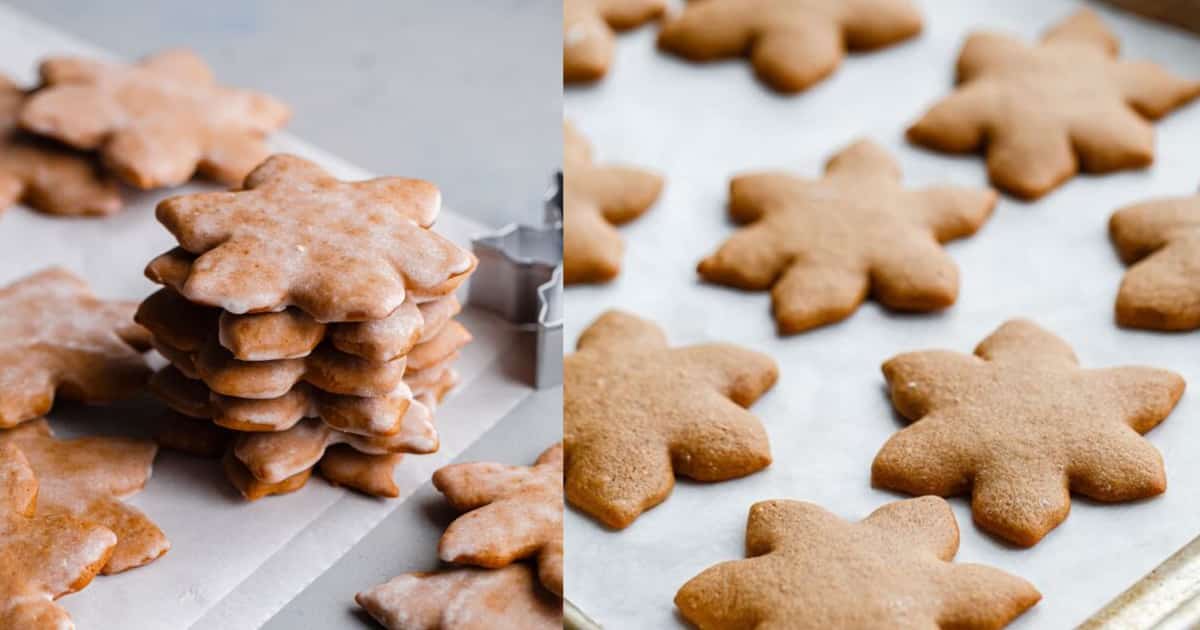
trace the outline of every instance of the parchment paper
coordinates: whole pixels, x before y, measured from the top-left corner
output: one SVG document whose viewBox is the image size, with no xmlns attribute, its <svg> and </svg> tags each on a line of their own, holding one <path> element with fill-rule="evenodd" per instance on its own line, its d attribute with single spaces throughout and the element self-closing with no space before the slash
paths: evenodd
<svg viewBox="0 0 1200 630">
<path fill-rule="evenodd" d="M 171 552 L 153 564 L 117 576 L 97 578 L 87 590 L 60 600 L 81 629 L 257 628 L 394 510 L 412 508 L 404 500 L 440 466 L 454 458 L 532 391 L 512 376 L 509 348 L 515 338 L 506 323 L 468 308 L 460 318 L 476 337 L 457 364 L 463 382 L 436 412 L 442 448 L 434 455 L 406 457 L 396 476 L 404 497 L 384 502 L 332 487 L 315 476 L 301 492 L 247 504 L 225 480 L 218 462 L 165 451 L 159 455 L 151 482 L 130 501 L 145 511 L 165 532 L 172 542 Z M 153 219 L 153 205 L 166 195 L 205 189 L 201 184 L 176 190 L 134 195 L 123 213 L 105 220 L 55 219 L 16 206 L 0 216 L 0 285 L 54 263 L 84 275 L 102 296 L 140 299 L 155 289 L 141 274 L 147 261 L 173 244 L 169 234 Z M 0 5 L 0 70 L 21 81 L 33 81 L 37 59 L 51 53 L 105 54 Z M 145 432 L 162 406 L 149 399 L 107 408 L 90 408 L 60 403 L 50 417 L 59 435 Z M 370 176 L 359 169 L 281 133 L 273 148 L 314 159 L 342 178 L 356 179 Z M 463 246 L 484 227 L 444 210 L 436 228 Z"/>
<path fill-rule="evenodd" d="M 1200 532 L 1200 411 L 1194 390 L 1200 387 L 1200 334 L 1158 334 L 1118 329 L 1111 313 L 1123 268 L 1107 238 L 1107 218 L 1116 207 L 1152 196 L 1193 194 L 1200 183 L 1200 102 L 1159 123 L 1156 164 L 1145 171 L 1075 179 L 1035 204 L 1004 198 L 981 233 L 947 248 L 961 268 L 962 288 L 958 304 L 941 315 L 892 316 L 870 302 L 844 323 L 786 339 L 776 336 L 767 293 L 747 293 L 699 282 L 694 265 L 735 231 L 725 212 L 728 176 L 749 169 L 786 168 L 815 177 L 828 155 L 862 135 L 873 137 L 897 152 L 909 185 L 985 183 L 983 160 L 933 154 L 904 144 L 903 129 L 951 87 L 954 59 L 967 32 L 984 24 L 1031 38 L 1078 6 L 1078 2 L 1037 0 L 922 1 L 928 25 L 919 39 L 877 54 L 851 56 L 831 79 L 796 97 L 779 97 L 758 84 L 744 60 L 694 66 L 654 50 L 654 26 L 620 37 L 612 74 L 595 88 L 567 89 L 566 114 L 594 141 L 599 158 L 660 168 L 667 177 L 665 195 L 645 216 L 620 230 L 627 245 L 623 273 L 609 286 L 569 289 L 566 347 L 572 349 L 580 331 L 607 307 L 621 307 L 660 322 L 675 345 L 726 339 L 772 355 L 781 366 L 781 381 L 753 408 L 770 435 L 775 462 L 766 470 L 741 480 L 705 486 L 681 480 L 668 500 L 619 533 L 606 530 L 577 511 L 567 510 L 568 597 L 609 629 L 681 627 L 671 599 L 684 582 L 716 562 L 743 557 L 745 517 L 753 501 L 790 497 L 818 503 L 853 520 L 900 496 L 870 489 L 869 464 L 883 442 L 902 426 L 888 404 L 879 365 L 902 351 L 937 347 L 967 352 L 1008 317 L 1029 316 L 1071 342 L 1085 367 L 1146 363 L 1179 371 L 1193 387 L 1169 419 L 1147 436 L 1164 455 L 1170 488 L 1164 496 L 1132 504 L 1100 505 L 1075 496 L 1068 520 L 1031 550 L 1010 549 L 975 528 L 965 499 L 952 500 L 962 534 L 958 560 L 991 564 L 1030 579 L 1045 597 L 1013 626 L 1017 628 L 1064 628 L 1077 623 Z M 1153 59 L 1184 75 L 1200 78 L 1200 39 L 1097 6 L 1123 42 L 1125 56 Z"/>
</svg>

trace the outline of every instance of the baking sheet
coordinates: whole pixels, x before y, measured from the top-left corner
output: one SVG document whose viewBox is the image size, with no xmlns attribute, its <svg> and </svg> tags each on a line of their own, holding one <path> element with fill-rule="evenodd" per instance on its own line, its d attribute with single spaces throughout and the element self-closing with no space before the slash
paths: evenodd
<svg viewBox="0 0 1200 630">
<path fill-rule="evenodd" d="M 760 86 L 743 60 L 695 66 L 655 51 L 653 26 L 620 37 L 611 75 L 595 87 L 566 90 L 566 114 L 593 140 L 599 159 L 656 167 L 668 178 L 664 196 L 644 217 L 620 229 L 626 244 L 623 273 L 612 285 L 568 289 L 566 347 L 573 348 L 580 331 L 607 307 L 618 306 L 660 322 L 675 345 L 725 339 L 767 353 L 781 365 L 780 383 L 752 408 L 770 435 L 775 462 L 766 470 L 740 480 L 705 486 L 680 479 L 671 497 L 622 532 L 610 532 L 575 510 L 567 510 L 567 596 L 608 629 L 682 627 L 671 600 L 681 584 L 716 562 L 744 557 L 744 520 L 753 501 L 788 497 L 815 502 L 854 520 L 901 495 L 870 489 L 869 464 L 884 441 L 902 426 L 889 406 L 879 364 L 899 352 L 940 347 L 967 352 L 1008 317 L 1029 316 L 1071 342 L 1085 367 L 1147 363 L 1181 372 L 1193 387 L 1167 421 L 1148 435 L 1165 457 L 1170 490 L 1156 499 L 1112 506 L 1073 497 L 1071 516 L 1034 549 L 1017 551 L 975 529 L 965 498 L 951 499 L 961 530 L 960 561 L 989 563 L 1033 581 L 1045 598 L 1015 623 L 1014 628 L 1065 628 L 1079 622 L 1200 532 L 1200 406 L 1196 401 L 1200 380 L 1200 334 L 1160 334 L 1117 329 L 1111 312 L 1123 268 L 1106 237 L 1107 218 L 1116 207 L 1153 196 L 1192 194 L 1200 183 L 1200 102 L 1159 123 L 1156 165 L 1147 170 L 1102 177 L 1078 177 L 1035 204 L 1003 197 L 993 217 L 975 237 L 947 247 L 961 268 L 962 286 L 958 305 L 939 315 L 898 316 L 869 303 L 844 323 L 794 337 L 776 337 L 767 293 L 747 293 L 699 282 L 694 265 L 736 230 L 725 214 L 728 177 L 744 170 L 785 168 L 816 177 L 829 154 L 865 134 L 896 151 L 909 186 L 943 183 L 982 185 L 986 180 L 982 159 L 947 157 L 905 145 L 903 129 L 950 88 L 954 60 L 966 32 L 985 24 L 1031 38 L 1081 4 L 1047 0 L 925 1 L 926 29 L 918 39 L 877 54 L 851 56 L 831 79 L 796 97 L 781 97 Z M 1200 78 L 1200 39 L 1096 5 L 1123 42 L 1125 56 L 1153 59 L 1184 75 Z"/>
<path fill-rule="evenodd" d="M 386 502 L 332 487 L 315 477 L 302 492 L 247 504 L 225 480 L 218 462 L 162 451 L 147 489 L 131 499 L 164 530 L 173 544 L 170 552 L 152 565 L 112 577 L 99 577 L 87 590 L 60 600 L 80 628 L 168 629 L 189 628 L 250 629 L 261 625 L 395 509 L 417 509 L 404 500 L 438 468 L 471 444 L 532 391 L 515 377 L 509 350 L 514 338 L 506 323 L 468 308 L 460 318 L 476 337 L 456 365 L 463 382 L 436 412 L 442 447 L 435 455 L 406 457 L 396 476 L 404 496 Z M 102 296 L 140 299 L 155 289 L 141 274 L 147 261 L 173 244 L 169 235 L 153 218 L 153 204 L 168 193 L 134 194 L 125 212 L 105 220 L 55 219 L 17 207 L 0 215 L 0 285 L 51 264 L 59 264 L 85 276 Z M 0 70 L 21 81 L 33 81 L 37 59 L 49 53 L 104 54 L 96 49 L 28 19 L 0 5 Z M 154 401 L 144 400 L 109 408 L 89 408 L 61 403 L 50 416 L 60 435 L 109 432 L 138 434 L 162 408 Z M 275 149 L 310 157 L 342 178 L 366 178 L 369 174 L 282 133 L 273 143 Z M 465 246 L 484 227 L 444 210 L 437 231 Z M 199 191 L 207 187 L 194 184 L 168 194 Z"/>
</svg>

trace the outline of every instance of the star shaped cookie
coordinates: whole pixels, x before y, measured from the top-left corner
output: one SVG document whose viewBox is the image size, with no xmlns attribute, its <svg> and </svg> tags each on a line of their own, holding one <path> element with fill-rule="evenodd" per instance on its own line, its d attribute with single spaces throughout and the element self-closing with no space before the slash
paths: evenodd
<svg viewBox="0 0 1200 630">
<path fill-rule="evenodd" d="M 508 566 L 518 559 L 536 555 L 541 583 L 555 594 L 562 595 L 563 579 L 563 445 L 556 444 L 541 454 L 533 466 L 514 466 L 485 462 L 463 463 L 440 468 L 433 476 L 433 484 L 454 508 L 465 513 L 449 526 L 440 540 L 439 556 L 443 561 L 492 568 Z"/>
<path fill-rule="evenodd" d="M 662 15 L 666 8 L 666 0 L 563 0 L 563 77 L 565 83 L 592 82 L 606 75 L 611 64 L 615 40 L 614 31 L 631 29 Z"/>
<path fill-rule="evenodd" d="M 971 495 L 974 520 L 981 528 L 1018 546 L 1033 546 L 1068 516 L 1071 490 L 1101 502 L 1128 501 L 1158 495 L 1167 489 L 1161 454 L 1141 436 L 1167 418 L 1185 389 L 1183 378 L 1170 371 L 1146 367 L 1082 369 L 1070 347 L 1062 340 L 1027 320 L 1010 320 L 978 345 L 973 356 L 947 351 L 926 351 L 901 354 L 882 365 L 896 410 L 913 423 L 890 438 L 877 455 L 872 466 L 873 485 L 916 495 Z"/>
<path fill-rule="evenodd" d="M 265 94 L 219 86 L 204 61 L 188 50 L 165 50 L 131 65 L 78 57 L 52 57 L 42 62 L 40 72 L 44 87 L 29 99 L 19 115 L 23 128 L 83 150 L 98 150 L 107 167 L 128 184 L 144 189 L 178 186 L 190 180 L 196 172 L 231 186 L 238 186 L 246 175 L 268 155 L 264 137 L 283 126 L 290 115 L 287 107 Z"/>
<path fill-rule="evenodd" d="M 698 272 L 708 281 L 748 290 L 772 290 L 773 312 L 781 334 L 792 334 L 841 320 L 851 315 L 869 295 L 889 309 L 904 311 L 933 311 L 951 306 L 957 298 L 959 283 L 957 266 L 939 244 L 974 234 L 989 217 L 998 197 L 992 190 L 941 186 L 912 191 L 902 189 L 899 165 L 881 146 L 862 139 L 834 155 L 826 164 L 824 177 L 815 181 L 780 172 L 749 173 L 735 177 L 730 184 L 730 214 L 736 222 L 748 224 L 698 265 Z"/>
<path fill-rule="evenodd" d="M 703 630 L 731 630 L 747 628 L 953 628 L 963 630 L 991 630 L 1000 628 L 1040 601 L 1041 594 L 1027 581 L 984 565 L 951 563 L 959 544 L 959 531 L 952 511 L 945 501 L 936 497 L 923 497 L 886 504 L 858 523 L 850 523 L 811 503 L 786 500 L 762 501 L 751 506 L 747 527 L 745 560 L 720 563 L 687 582 L 678 592 L 674 601 L 685 619 Z"/>
<path fill-rule="evenodd" d="M 87 437 L 70 440 L 56 440 L 44 418 L 0 433 L 0 444 L 15 446 L 23 452 L 39 481 L 38 513 L 61 514 L 102 525 L 117 535 L 117 543 L 102 570 L 103 574 L 114 574 L 150 563 L 166 552 L 170 546 L 162 531 L 139 510 L 121 501 L 141 490 L 149 478 L 157 449 L 153 442 L 115 437 Z"/>
<path fill-rule="evenodd" d="M 473 255 L 429 229 L 440 208 L 440 192 L 427 181 L 390 177 L 357 182 L 341 182 L 311 162 L 295 156 L 275 154 L 246 177 L 243 191 L 183 195 L 159 203 L 156 217 L 177 238 L 182 248 L 196 256 L 178 290 L 188 300 L 237 314 L 276 311 L 295 305 L 321 323 L 385 319 L 411 295 L 441 296 L 452 292 L 475 267 Z"/>
<path fill-rule="evenodd" d="M 532 569 L 522 564 L 514 564 L 502 569 L 492 570 L 465 568 L 429 573 L 410 573 L 402 575 L 357 595 L 355 601 L 388 630 L 543 630 L 559 630 L 563 627 L 561 600 L 544 592 L 537 586 Z"/>
<path fill-rule="evenodd" d="M 935 150 L 954 153 L 985 151 L 990 180 L 1001 189 L 1022 198 L 1035 199 L 1051 191 L 1081 170 L 1095 174 L 1145 167 L 1154 159 L 1154 127 L 1149 124 L 1200 95 L 1200 82 L 1175 77 L 1160 66 L 1147 62 L 1117 60 L 1119 43 L 1095 13 L 1084 8 L 1050 30 L 1034 47 L 1003 34 L 984 32 L 972 34 L 964 45 L 957 62 L 957 90 L 934 106 L 908 130 L 909 140 Z"/>
<path fill-rule="evenodd" d="M 744 476 L 765 468 L 771 460 L 767 436 L 759 420 L 745 409 L 775 384 L 779 369 L 770 357 L 730 344 L 716 343 L 676 348 L 669 347 L 662 330 L 652 323 L 620 311 L 609 311 L 596 320 L 579 338 L 577 352 L 566 357 L 564 369 L 564 408 L 565 484 L 568 501 L 612 528 L 626 528 L 644 511 L 664 501 L 672 489 L 677 474 L 701 481 L 721 481 Z"/>
<path fill-rule="evenodd" d="M 37 508 L 38 483 L 27 460 L 20 450 L 10 444 L 0 444 L 0 564 L 4 569 L 0 573 L 0 628 L 34 628 L 56 630 L 72 630 L 74 626 L 65 610 L 53 603 L 58 597 L 84 589 L 108 561 L 117 539 L 113 532 L 101 525 L 60 510 L 43 511 Z"/>
<path fill-rule="evenodd" d="M 868 51 L 883 48 L 916 36 L 922 29 L 922 16 L 910 0 L 694 0 L 687 3 L 681 15 L 666 23 L 658 38 L 659 47 L 693 61 L 704 61 L 743 56 L 749 57 L 759 78 L 778 91 L 788 93 L 801 92 L 836 71 L 847 51 Z"/>
<path fill-rule="evenodd" d="M 1110 219 L 1110 234 L 1123 261 L 1130 266 L 1121 283 L 1116 303 L 1116 320 L 1122 326 L 1159 330 L 1175 331 L 1200 329 L 1200 229 L 1200 194 L 1190 197 L 1159 199 L 1132 205 L 1118 210 Z"/>
<path fill-rule="evenodd" d="M 11 204 L 21 201 L 40 211 L 50 214 L 68 216 L 103 216 L 113 214 L 122 208 L 122 199 L 115 181 L 100 173 L 95 163 L 86 157 L 23 134 L 17 128 L 17 115 L 26 98 L 26 92 L 0 73 L 0 212 Z"/>
<path fill-rule="evenodd" d="M 88 403 L 103 403 L 131 396 L 139 392 L 150 373 L 141 351 L 149 346 L 148 334 L 131 320 L 136 304 L 101 300 L 93 296 L 84 280 L 61 268 L 48 268 L 0 289 L 0 428 L 8 428 L 42 415 L 50 410 L 56 394 Z"/>
<path fill-rule="evenodd" d="M 663 184 L 662 177 L 650 171 L 631 167 L 595 164 L 589 143 L 570 123 L 564 123 L 564 282 L 568 284 L 608 282 L 619 273 L 624 246 L 614 226 L 631 221 L 642 215 L 659 197 Z"/>
</svg>

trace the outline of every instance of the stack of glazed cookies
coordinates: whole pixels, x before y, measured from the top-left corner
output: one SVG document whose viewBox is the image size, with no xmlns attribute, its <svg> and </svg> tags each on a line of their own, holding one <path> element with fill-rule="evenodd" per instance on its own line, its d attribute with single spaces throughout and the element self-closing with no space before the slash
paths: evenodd
<svg viewBox="0 0 1200 630">
<path fill-rule="evenodd" d="M 329 481 L 378 496 L 398 496 L 392 472 L 404 453 L 432 453 L 439 447 L 433 409 L 458 380 L 452 365 L 472 335 L 453 318 L 461 308 L 453 293 L 476 267 L 474 256 L 430 229 L 440 209 L 440 192 L 429 182 L 389 177 L 351 183 L 339 181 L 312 163 L 290 155 L 274 155 L 249 174 L 240 190 L 179 196 L 159 203 L 156 216 L 180 244 L 148 263 L 146 276 L 163 287 L 140 304 L 135 319 L 152 333 L 154 347 L 170 362 L 152 377 L 149 389 L 186 420 L 165 419 L 159 438 L 164 445 L 205 455 L 223 454 L 227 476 L 248 500 L 293 491 L 305 485 L 315 466 Z"/>
</svg>

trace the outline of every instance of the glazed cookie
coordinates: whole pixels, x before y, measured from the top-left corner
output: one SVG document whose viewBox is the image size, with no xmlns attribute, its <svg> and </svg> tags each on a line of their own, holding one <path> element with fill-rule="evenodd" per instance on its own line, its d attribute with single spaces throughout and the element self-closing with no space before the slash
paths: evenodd
<svg viewBox="0 0 1200 630">
<path fill-rule="evenodd" d="M 593 160 L 589 143 L 570 123 L 564 123 L 564 167 L 565 185 L 564 208 L 564 280 L 566 284 L 612 281 L 619 272 L 623 246 L 619 234 L 613 226 L 629 222 L 643 214 L 659 197 L 663 184 L 661 176 L 646 170 L 629 167 L 596 164 Z"/>
<path fill-rule="evenodd" d="M 15 202 L 23 202 L 35 209 L 49 214 L 68 216 L 105 216 L 121 210 L 122 200 L 115 181 L 100 173 L 95 163 L 86 157 L 22 134 L 17 128 L 17 115 L 26 98 L 26 93 L 0 73 L 0 212 Z"/>
<path fill-rule="evenodd" d="M 746 559 L 718 564 L 689 581 L 678 592 L 674 600 L 684 618 L 702 630 L 732 630 L 746 628 L 953 628 L 961 630 L 993 630 L 1003 627 L 1039 601 L 1042 595 L 1027 581 L 984 565 L 951 563 L 959 547 L 959 532 L 952 510 L 944 500 L 933 496 L 888 503 L 860 522 L 850 523 L 816 505 L 799 501 L 773 500 L 756 503 L 750 509 L 746 537 Z"/>
<path fill-rule="evenodd" d="M 483 462 L 457 464 L 441 468 L 433 475 L 433 484 L 454 508 L 465 513 L 449 526 L 440 540 L 439 555 L 443 561 L 492 568 L 505 567 L 522 558 L 536 555 L 541 583 L 555 594 L 562 595 L 563 581 L 563 450 L 561 444 L 556 444 L 541 454 L 533 466 L 512 466 Z"/>
<path fill-rule="evenodd" d="M 355 601 L 388 630 L 559 630 L 563 627 L 561 601 L 538 587 L 532 570 L 522 563 L 495 570 L 460 568 L 434 573 L 413 573 L 405 574 L 357 595 Z"/>
<path fill-rule="evenodd" d="M 470 253 L 429 229 L 440 208 L 440 192 L 426 181 L 391 177 L 348 183 L 337 180 L 312 162 L 290 155 L 274 155 L 249 174 L 241 191 L 193 194 L 170 198 L 157 205 L 157 218 L 195 258 L 178 290 L 188 300 L 237 314 L 276 311 L 295 305 L 319 322 L 380 320 L 394 312 L 411 292 L 440 297 L 453 291 L 473 269 L 476 261 Z"/>
<path fill-rule="evenodd" d="M 1112 215 L 1109 226 L 1111 237 L 1123 261 L 1131 266 L 1124 276 L 1116 301 L 1116 319 L 1121 326 L 1171 331 L 1192 330 L 1200 327 L 1200 194 L 1196 196 L 1154 200 L 1122 208 Z"/>
<path fill-rule="evenodd" d="M 706 61 L 741 56 L 749 56 L 758 76 L 775 90 L 787 93 L 799 92 L 829 76 L 840 64 L 847 50 L 856 51 L 876 50 L 916 36 L 922 30 L 922 16 L 910 0 L 692 0 L 678 17 L 667 22 L 659 34 L 658 47 L 693 61 Z"/>
<path fill-rule="evenodd" d="M 666 0 L 563 0 L 563 77 L 565 83 L 590 82 L 602 78 L 607 72 L 612 60 L 615 36 L 613 31 L 631 29 L 660 16 L 666 9 Z"/>
<path fill-rule="evenodd" d="M 1154 128 L 1147 120 L 1156 120 L 1200 95 L 1200 82 L 1175 77 L 1153 63 L 1117 60 L 1119 43 L 1095 13 L 1084 8 L 1047 32 L 1040 43 L 1032 47 L 1003 34 L 983 32 L 970 35 L 957 59 L 957 91 L 935 105 L 907 131 L 911 141 L 939 151 L 958 153 L 985 150 L 990 178 L 996 186 L 1021 198 L 1034 199 L 1047 193 L 1080 171 L 1099 173 L 1149 166 L 1154 156 Z"/>
<path fill-rule="evenodd" d="M 131 320 L 136 305 L 131 303 L 100 300 L 93 295 L 83 280 L 61 268 L 48 268 L 0 289 L 0 428 L 8 428 L 42 415 L 50 410 L 56 394 L 88 403 L 103 403 L 131 396 L 139 392 L 151 373 L 141 352 L 149 346 L 148 334 Z"/>
<path fill-rule="evenodd" d="M 717 343 L 670 349 L 662 331 L 652 323 L 619 311 L 609 311 L 596 320 L 579 338 L 577 352 L 565 358 L 564 370 L 564 407 L 565 482 L 567 499 L 575 506 L 613 528 L 626 528 L 644 511 L 664 501 L 672 489 L 676 473 L 700 481 L 721 481 L 744 476 L 765 468 L 771 460 L 767 436 L 759 420 L 745 409 L 775 384 L 779 370 L 772 358 L 734 345 Z"/>
<path fill-rule="evenodd" d="M 98 150 L 108 168 L 129 184 L 144 189 L 174 186 L 187 182 L 196 172 L 234 187 L 267 156 L 265 136 L 283 126 L 290 114 L 286 106 L 264 94 L 218 86 L 205 62 L 189 50 L 171 50 L 152 55 L 133 65 L 75 57 L 52 57 L 42 63 L 40 71 L 44 87 L 30 98 L 19 115 L 23 128 L 83 150 Z"/>
<path fill-rule="evenodd" d="M 971 495 L 974 520 L 983 529 L 1021 547 L 1033 546 L 1068 516 L 1071 490 L 1101 502 L 1128 501 L 1158 495 L 1167 489 L 1161 454 L 1141 435 L 1167 418 L 1185 389 L 1183 378 L 1173 372 L 1141 366 L 1083 370 L 1070 347 L 1062 340 L 1025 319 L 1007 322 L 975 348 L 975 357 L 943 350 L 901 354 L 882 365 L 894 406 L 912 424 L 890 438 L 877 455 L 872 466 L 873 485 L 916 495 Z"/>
<path fill-rule="evenodd" d="M 88 437 L 69 440 L 56 440 L 44 418 L 0 433 L 0 445 L 15 446 L 23 452 L 37 478 L 39 487 L 37 506 L 39 514 L 48 515 L 60 514 L 102 525 L 117 535 L 117 543 L 102 569 L 103 574 L 114 574 L 150 563 L 166 552 L 171 546 L 162 531 L 139 510 L 121 501 L 141 490 L 150 476 L 157 449 L 152 442 L 114 437 Z"/>
<path fill-rule="evenodd" d="M 394 480 L 396 466 L 400 464 L 404 456 L 400 454 L 389 454 L 375 455 L 362 453 L 346 445 L 336 445 L 326 450 L 319 463 L 318 469 L 322 476 L 330 483 L 336 486 L 344 486 L 372 496 L 394 498 L 399 496 L 399 489 Z"/>
<path fill-rule="evenodd" d="M 65 610 L 53 603 L 58 597 L 84 589 L 108 561 L 118 540 L 112 531 L 89 519 L 82 519 L 63 511 L 44 511 L 37 509 L 38 483 L 28 462 L 20 450 L 9 444 L 0 444 L 0 568 L 0 628 L 35 628 L 53 630 L 72 630 L 74 626 Z"/>
<path fill-rule="evenodd" d="M 731 180 L 729 212 L 736 222 L 748 224 L 698 265 L 698 272 L 708 281 L 748 290 L 771 290 L 774 314 L 780 332 L 787 335 L 841 320 L 851 315 L 869 295 L 888 308 L 904 311 L 930 311 L 945 308 L 956 302 L 959 284 L 957 266 L 939 244 L 974 234 L 990 216 L 998 197 L 992 190 L 941 186 L 912 191 L 902 189 L 899 165 L 881 146 L 863 139 L 837 153 L 827 163 L 824 177 L 815 181 L 780 172 L 749 173 Z"/>
</svg>

